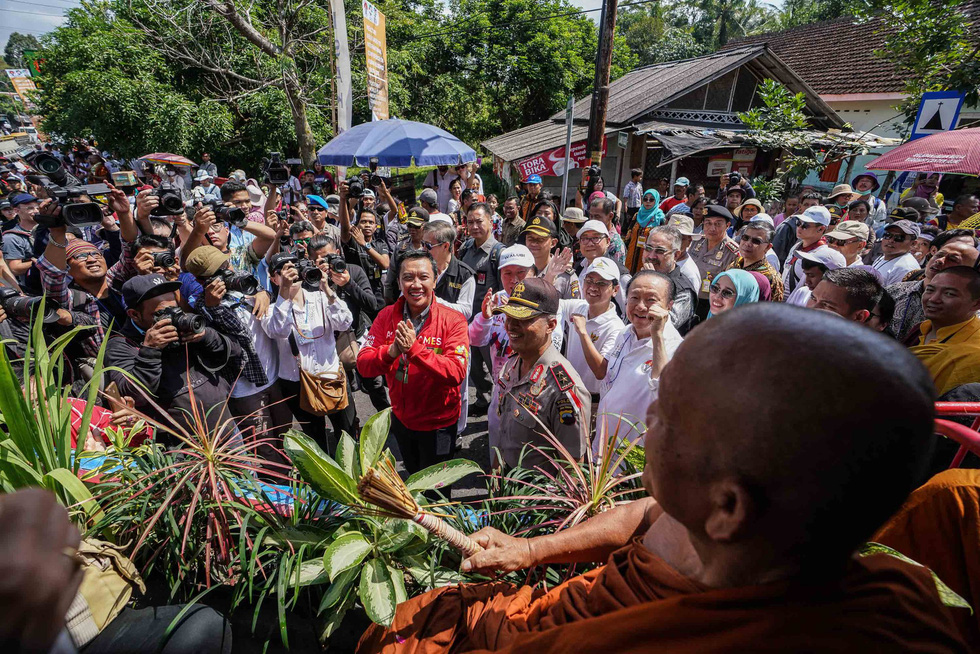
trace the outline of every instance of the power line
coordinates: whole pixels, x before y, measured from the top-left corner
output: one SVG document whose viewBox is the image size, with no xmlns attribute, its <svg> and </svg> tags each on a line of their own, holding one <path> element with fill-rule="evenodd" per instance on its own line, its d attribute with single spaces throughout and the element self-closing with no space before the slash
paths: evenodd
<svg viewBox="0 0 980 654">
<path fill-rule="evenodd" d="M 478 28 L 481 30 L 495 30 L 520 25 L 534 23 L 551 20 L 558 18 L 574 16 L 601 11 L 601 7 L 597 8 L 579 10 L 548 15 L 531 19 L 527 19 L 514 21 L 497 25 L 491 25 Z M 420 40 L 445 35 L 466 33 L 473 30 L 455 28 L 440 32 L 436 32 L 420 35 L 407 40 L 409 41 Z M 659 3 L 662 0 L 636 0 L 632 2 L 620 3 L 618 7 L 625 7 Z M 474 20 L 478 17 L 475 17 L 469 20 Z"/>
<path fill-rule="evenodd" d="M 4 24 L 0 24 L 0 28 L 4 29 L 8 29 L 14 32 L 42 35 L 46 34 L 51 30 L 43 31 L 31 30 L 16 26 L 12 26 Z"/>
<path fill-rule="evenodd" d="M 29 2 L 26 2 L 22 0 L 3 0 L 1 1 L 26 5 L 32 7 L 40 7 L 56 9 L 64 11 L 74 8 L 78 8 L 80 5 L 66 6 L 60 6 Z M 4 8 L 3 11 L 15 11 Z"/>
<path fill-rule="evenodd" d="M 6 13 L 15 13 L 31 15 L 64 18 L 63 14 L 58 14 L 42 13 L 25 11 L 21 10 L 11 9 L 6 9 L 6 8 L 2 10 Z"/>
</svg>

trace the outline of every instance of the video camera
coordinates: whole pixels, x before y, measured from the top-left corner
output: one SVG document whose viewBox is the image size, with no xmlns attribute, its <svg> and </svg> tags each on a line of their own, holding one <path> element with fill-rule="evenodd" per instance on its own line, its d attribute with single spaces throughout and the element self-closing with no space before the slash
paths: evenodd
<svg viewBox="0 0 980 654">
<path fill-rule="evenodd" d="M 279 186 L 285 185 L 289 182 L 290 174 L 289 167 L 281 161 L 281 154 L 278 152 L 270 152 L 268 161 L 264 169 L 265 178 L 267 182 Z"/>
<path fill-rule="evenodd" d="M 226 205 L 223 201 L 213 199 L 202 202 L 203 205 L 209 207 L 214 212 L 217 219 L 223 222 L 242 228 L 247 224 L 248 220 L 246 212 L 243 209 Z"/>
<path fill-rule="evenodd" d="M 49 197 L 57 201 L 62 207 L 59 215 L 39 213 L 35 217 L 36 222 L 46 227 L 56 227 L 69 226 L 82 227 L 101 224 L 103 216 L 102 205 L 94 202 L 78 202 L 82 196 L 104 196 L 111 192 L 106 184 L 96 184 L 82 185 L 80 181 L 66 170 L 60 160 L 46 152 L 37 152 L 26 155 L 25 159 L 40 175 L 27 174 L 27 180 L 44 188 Z"/>
<path fill-rule="evenodd" d="M 41 297 L 35 297 L 25 296 L 13 289 L 5 287 L 0 287 L 0 304 L 6 314 L 10 317 L 31 321 L 42 299 Z M 47 325 L 58 321 L 57 311 L 59 306 L 49 300 L 46 304 L 42 322 Z"/>
</svg>

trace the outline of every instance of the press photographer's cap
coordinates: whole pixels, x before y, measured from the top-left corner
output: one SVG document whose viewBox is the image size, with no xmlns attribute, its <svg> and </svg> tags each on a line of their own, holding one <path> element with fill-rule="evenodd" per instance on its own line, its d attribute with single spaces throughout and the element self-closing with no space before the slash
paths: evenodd
<svg viewBox="0 0 980 654">
<path fill-rule="evenodd" d="M 193 251 L 187 258 L 185 262 L 185 269 L 196 277 L 201 278 L 205 278 L 213 276 L 229 258 L 228 254 L 223 253 L 218 249 L 212 246 L 200 246 Z"/>
<path fill-rule="evenodd" d="M 131 309 L 136 309 L 142 302 L 164 294 L 178 291 L 181 287 L 182 283 L 178 281 L 169 282 L 161 274 L 153 274 L 149 275 L 138 275 L 127 280 L 122 287 L 122 294 L 126 306 Z"/>
</svg>

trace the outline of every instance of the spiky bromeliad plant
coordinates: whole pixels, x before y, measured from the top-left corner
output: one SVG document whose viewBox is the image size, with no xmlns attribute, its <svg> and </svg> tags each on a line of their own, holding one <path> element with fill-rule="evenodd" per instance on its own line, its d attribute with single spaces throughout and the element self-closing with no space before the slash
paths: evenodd
<svg viewBox="0 0 980 654">
<path fill-rule="evenodd" d="M 302 476 L 320 495 L 343 506 L 349 519 L 323 554 L 323 567 L 331 582 L 319 608 L 321 612 L 331 610 L 323 636 L 328 637 L 340 624 L 347 611 L 359 601 L 372 621 L 384 625 L 390 625 L 397 604 L 407 599 L 406 572 L 412 585 L 423 590 L 462 580 L 444 561 L 459 562 L 459 557 L 420 526 L 406 519 L 384 517 L 358 495 L 358 482 L 363 474 L 385 460 L 384 465 L 393 465 L 391 454 L 384 448 L 390 428 L 390 408 L 372 417 L 364 424 L 358 444 L 346 434 L 342 434 L 334 459 L 327 455 L 306 435 L 293 431 L 286 433 L 285 449 Z M 470 474 L 480 473 L 482 469 L 470 460 L 456 459 L 427 468 L 412 475 L 404 483 L 418 505 L 427 503 L 422 492 L 443 488 Z"/>
</svg>

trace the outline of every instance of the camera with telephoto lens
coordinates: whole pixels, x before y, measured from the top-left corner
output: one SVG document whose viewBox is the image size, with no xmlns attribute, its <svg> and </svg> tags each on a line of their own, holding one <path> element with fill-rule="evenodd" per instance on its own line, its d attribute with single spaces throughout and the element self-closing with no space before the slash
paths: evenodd
<svg viewBox="0 0 980 654">
<path fill-rule="evenodd" d="M 268 162 L 265 167 L 264 171 L 265 177 L 267 182 L 278 186 L 286 185 L 289 181 L 290 173 L 288 166 L 281 161 L 281 154 L 278 152 L 270 152 Z"/>
<path fill-rule="evenodd" d="M 369 161 L 369 168 L 371 173 L 369 183 L 373 187 L 379 187 L 383 182 L 382 178 L 375 173 L 378 167 L 379 161 L 378 157 L 371 157 Z"/>
<path fill-rule="evenodd" d="M 215 273 L 211 279 L 221 279 L 223 282 L 227 291 L 237 292 L 247 296 L 253 295 L 258 291 L 259 285 L 257 278 L 249 273 L 238 271 L 228 268 L 224 268 Z"/>
<path fill-rule="evenodd" d="M 169 318 L 173 327 L 177 330 L 179 336 L 183 338 L 196 335 L 203 332 L 205 328 L 205 321 L 203 317 L 195 314 L 187 314 L 180 308 L 176 306 L 171 306 L 159 310 L 154 313 L 154 318 L 157 322 Z"/>
<path fill-rule="evenodd" d="M 353 198 L 359 199 L 363 196 L 364 190 L 364 182 L 359 176 L 348 179 L 348 195 Z"/>
<path fill-rule="evenodd" d="M 166 269 L 166 268 L 170 268 L 176 265 L 176 260 L 174 254 L 170 252 L 158 252 L 152 254 L 153 260 L 153 266 Z"/>
<path fill-rule="evenodd" d="M 291 263 L 295 267 L 301 282 L 304 288 L 313 291 L 318 289 L 323 276 L 321 270 L 311 261 L 305 258 L 301 258 L 295 254 L 279 254 L 274 261 L 274 266 L 270 269 L 270 273 L 274 274 L 280 271 L 286 265 Z"/>
<path fill-rule="evenodd" d="M 343 256 L 336 254 L 325 255 L 324 258 L 332 271 L 339 274 L 345 272 L 347 269 L 347 265 Z"/>
<path fill-rule="evenodd" d="M 22 319 L 26 321 L 31 321 L 42 299 L 41 297 L 35 297 L 25 296 L 13 289 L 5 287 L 0 287 L 0 304 L 8 317 Z M 46 304 L 42 322 L 47 325 L 58 321 L 57 311 L 58 307 L 56 303 L 48 300 Z"/>
<path fill-rule="evenodd" d="M 46 227 L 76 226 L 81 227 L 101 224 L 103 216 L 102 205 L 94 202 L 79 202 L 81 196 L 92 196 L 107 195 L 111 192 L 106 184 L 96 184 L 82 185 L 80 180 L 69 173 L 59 159 L 46 152 L 34 152 L 24 158 L 39 174 L 27 174 L 27 180 L 36 185 L 43 187 L 49 197 L 57 201 L 62 206 L 59 215 L 40 213 L 35 216 L 35 221 Z"/>
<path fill-rule="evenodd" d="M 226 205 L 223 201 L 213 199 L 202 202 L 203 205 L 210 208 L 214 213 L 217 220 L 242 228 L 248 223 L 247 214 L 243 209 Z"/>
<path fill-rule="evenodd" d="M 159 198 L 159 205 L 151 213 L 152 215 L 169 216 L 178 215 L 184 212 L 185 208 L 185 204 L 181 190 L 175 185 L 169 182 L 164 182 L 151 193 Z"/>
</svg>

